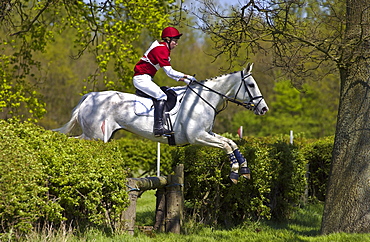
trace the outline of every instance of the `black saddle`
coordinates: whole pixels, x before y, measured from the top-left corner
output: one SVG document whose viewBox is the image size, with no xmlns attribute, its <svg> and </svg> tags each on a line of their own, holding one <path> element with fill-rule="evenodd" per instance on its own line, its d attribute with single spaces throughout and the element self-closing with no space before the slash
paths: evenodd
<svg viewBox="0 0 370 242">
<path fill-rule="evenodd" d="M 170 111 L 175 107 L 177 100 L 177 93 L 172 89 L 166 86 L 162 86 L 161 89 L 167 96 L 167 101 L 165 107 L 165 112 L 169 112 Z M 136 95 L 141 97 L 150 98 L 154 101 L 156 101 L 156 99 L 155 99 L 149 95 L 140 90 L 136 89 L 135 95 L 136 93 Z"/>
</svg>

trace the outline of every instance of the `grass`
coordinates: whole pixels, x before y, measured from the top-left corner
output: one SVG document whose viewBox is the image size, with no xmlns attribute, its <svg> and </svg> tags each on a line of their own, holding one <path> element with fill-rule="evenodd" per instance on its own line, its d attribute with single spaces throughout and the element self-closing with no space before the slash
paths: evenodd
<svg viewBox="0 0 370 242">
<path fill-rule="evenodd" d="M 354 234 L 336 233 L 324 236 L 320 234 L 321 217 L 323 209 L 323 204 L 310 204 L 296 212 L 290 221 L 278 223 L 269 221 L 249 222 L 229 230 L 223 229 L 217 229 L 188 222 L 183 227 L 184 233 L 180 235 L 167 233 L 157 233 L 153 232 L 147 233 L 136 230 L 134 236 L 130 236 L 126 234 L 120 234 L 109 236 L 98 230 L 90 230 L 81 235 L 74 235 L 71 230 L 64 228 L 36 233 L 29 235 L 25 241 L 45 241 L 58 242 L 63 241 L 70 242 L 85 241 L 108 242 L 124 242 L 128 241 L 137 242 L 171 242 L 175 241 L 194 242 L 253 241 L 296 242 L 357 242 L 370 242 L 370 234 Z M 154 223 L 155 209 L 155 191 L 147 191 L 138 199 L 136 225 L 141 226 L 152 226 Z"/>
</svg>

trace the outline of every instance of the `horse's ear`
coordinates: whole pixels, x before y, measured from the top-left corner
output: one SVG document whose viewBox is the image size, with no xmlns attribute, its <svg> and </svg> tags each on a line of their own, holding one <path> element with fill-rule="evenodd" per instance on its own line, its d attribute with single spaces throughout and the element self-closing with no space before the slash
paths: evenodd
<svg viewBox="0 0 370 242">
<path fill-rule="evenodd" d="M 251 73 L 253 67 L 253 63 L 248 63 L 246 69 L 245 67 L 244 73 L 245 75 Z"/>
</svg>

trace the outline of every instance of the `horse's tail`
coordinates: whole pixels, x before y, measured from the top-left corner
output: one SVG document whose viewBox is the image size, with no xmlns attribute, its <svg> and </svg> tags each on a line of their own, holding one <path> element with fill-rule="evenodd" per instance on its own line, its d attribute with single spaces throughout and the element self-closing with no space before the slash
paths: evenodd
<svg viewBox="0 0 370 242">
<path fill-rule="evenodd" d="M 88 96 L 88 94 L 85 94 L 81 99 L 78 104 L 73 110 L 72 113 L 71 118 L 66 124 L 59 128 L 52 130 L 54 131 L 66 134 L 70 132 L 72 130 L 76 123 L 78 123 L 78 119 L 77 119 L 80 109 L 80 107 L 81 105 Z"/>
</svg>

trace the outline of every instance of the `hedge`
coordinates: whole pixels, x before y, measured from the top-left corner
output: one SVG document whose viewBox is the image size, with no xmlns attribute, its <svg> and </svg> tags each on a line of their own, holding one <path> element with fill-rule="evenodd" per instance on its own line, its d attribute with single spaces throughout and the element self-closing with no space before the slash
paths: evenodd
<svg viewBox="0 0 370 242">
<path fill-rule="evenodd" d="M 319 200 L 320 201 L 325 201 L 326 189 L 327 184 L 329 176 L 331 164 L 332 152 L 334 144 L 334 137 L 325 137 L 308 144 L 305 146 L 302 152 L 309 165 L 308 174 L 308 184 L 309 182 L 308 194 L 310 198 Z"/>
<path fill-rule="evenodd" d="M 125 181 L 127 173 L 124 160 L 116 144 L 105 145 L 101 142 L 72 139 L 60 134 L 45 130 L 32 124 L 10 124 L 4 121 L 0 121 L 0 174 L 0 216 L 2 225 L 0 229 L 2 233 L 12 230 L 18 234 L 27 233 L 35 226 L 50 223 L 57 225 L 63 222 L 70 224 L 91 225 L 105 226 L 111 228 L 117 225 L 119 217 L 128 204 L 128 197 L 126 192 Z"/>
<path fill-rule="evenodd" d="M 122 138 L 107 143 L 74 139 L 61 134 L 45 130 L 34 124 L 22 123 L 13 123 L 0 120 L 0 163 L 2 168 L 0 172 L 0 216 L 2 223 L 0 233 L 6 233 L 12 230 L 18 233 L 26 233 L 36 226 L 51 223 L 55 225 L 63 223 L 87 226 L 101 226 L 111 229 L 117 228 L 121 214 L 128 204 L 126 182 L 126 177 L 138 177 L 142 175 L 156 175 L 156 143 L 147 140 Z M 185 193 L 187 217 L 196 221 L 212 225 L 232 226 L 253 219 L 288 219 L 293 210 L 303 202 L 302 198 L 308 194 L 311 198 L 323 200 L 325 195 L 325 187 L 328 175 L 333 141 L 332 137 L 316 140 L 296 139 L 294 145 L 289 144 L 283 137 L 254 138 L 248 137 L 242 140 L 231 136 L 238 144 L 241 151 L 247 159 L 251 172 L 251 181 L 240 177 L 238 185 L 232 185 L 229 181 L 229 161 L 223 151 L 215 148 L 194 146 L 178 147 L 161 146 L 161 174 L 169 174 L 176 164 L 181 163 L 185 165 Z"/>
<path fill-rule="evenodd" d="M 248 162 L 251 172 L 251 180 L 240 177 L 237 185 L 231 185 L 228 176 L 230 171 L 228 158 L 221 150 L 207 147 L 188 146 L 174 151 L 174 162 L 185 164 L 185 198 L 189 216 L 193 220 L 207 224 L 224 226 L 229 227 L 241 223 L 246 220 L 270 219 L 279 220 L 289 219 L 293 211 L 307 201 L 324 201 L 326 187 L 330 166 L 331 152 L 333 145 L 333 137 L 329 137 L 318 140 L 309 140 L 302 138 L 295 139 L 294 144 L 288 143 L 288 138 L 280 137 L 254 138 L 249 136 L 243 140 L 230 136 L 238 145 Z"/>
</svg>

